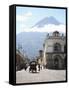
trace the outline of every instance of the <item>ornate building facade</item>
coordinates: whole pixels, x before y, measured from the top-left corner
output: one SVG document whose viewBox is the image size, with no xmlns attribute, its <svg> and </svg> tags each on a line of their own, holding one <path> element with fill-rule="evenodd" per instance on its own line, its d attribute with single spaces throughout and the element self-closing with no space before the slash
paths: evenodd
<svg viewBox="0 0 69 90">
<path fill-rule="evenodd" d="M 66 37 L 62 34 L 61 34 L 57 31 L 56 31 L 51 34 L 53 35 L 49 35 L 48 33 L 46 40 L 44 41 L 43 48 L 44 48 L 43 53 L 43 59 L 44 65 L 47 67 L 45 68 L 54 69 L 65 69 L 66 65 Z"/>
</svg>

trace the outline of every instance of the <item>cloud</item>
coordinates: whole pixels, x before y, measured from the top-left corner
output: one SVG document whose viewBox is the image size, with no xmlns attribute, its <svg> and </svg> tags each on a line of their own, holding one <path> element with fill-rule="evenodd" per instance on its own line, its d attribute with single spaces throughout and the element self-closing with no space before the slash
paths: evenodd
<svg viewBox="0 0 69 90">
<path fill-rule="evenodd" d="M 22 22 L 24 22 L 28 20 L 32 15 L 32 13 L 30 12 L 28 12 L 26 13 L 22 15 L 23 14 L 19 15 L 16 15 L 16 20 Z"/>
<path fill-rule="evenodd" d="M 37 28 L 39 27 L 28 28 L 24 27 L 26 28 L 21 27 L 22 32 L 46 32 L 50 33 L 51 32 L 58 31 L 64 33 L 66 32 L 65 27 L 66 29 L 65 25 L 61 24 L 59 25 L 49 24 L 47 25 L 43 26 L 45 27 Z"/>
</svg>

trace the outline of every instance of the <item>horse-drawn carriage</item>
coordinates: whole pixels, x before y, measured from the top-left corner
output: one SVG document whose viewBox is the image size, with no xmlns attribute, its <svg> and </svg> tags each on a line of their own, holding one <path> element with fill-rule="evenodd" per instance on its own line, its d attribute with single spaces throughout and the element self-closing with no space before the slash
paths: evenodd
<svg viewBox="0 0 69 90">
<path fill-rule="evenodd" d="M 36 72 L 37 72 L 37 65 L 38 65 L 36 61 L 31 61 L 29 65 L 30 66 L 29 71 L 29 72 L 33 72 L 31 73 Z"/>
</svg>

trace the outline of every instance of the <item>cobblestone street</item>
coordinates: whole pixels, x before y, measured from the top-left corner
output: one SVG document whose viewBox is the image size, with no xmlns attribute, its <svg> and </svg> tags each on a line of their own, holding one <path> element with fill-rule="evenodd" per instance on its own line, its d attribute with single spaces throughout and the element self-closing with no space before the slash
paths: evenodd
<svg viewBox="0 0 69 90">
<path fill-rule="evenodd" d="M 37 73 L 29 73 L 28 69 L 27 71 L 23 70 L 19 71 L 16 72 L 16 83 L 25 83 L 38 82 L 42 82 L 55 81 L 62 81 L 66 80 L 66 70 L 54 70 L 44 69 L 39 72 Z"/>
</svg>

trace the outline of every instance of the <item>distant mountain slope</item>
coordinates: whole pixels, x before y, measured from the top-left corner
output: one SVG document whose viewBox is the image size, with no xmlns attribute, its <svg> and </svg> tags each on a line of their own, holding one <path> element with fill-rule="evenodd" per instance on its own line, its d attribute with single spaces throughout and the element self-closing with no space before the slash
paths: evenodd
<svg viewBox="0 0 69 90">
<path fill-rule="evenodd" d="M 25 52 L 28 56 L 30 58 L 34 57 L 38 55 L 40 49 L 43 49 L 43 44 L 47 34 L 46 32 L 35 32 L 31 31 L 33 32 L 22 32 L 16 36 L 17 41 L 16 39 L 16 44 L 18 47 L 18 44 L 22 45 L 22 47 Z M 46 25 L 51 24 L 56 25 L 60 25 L 61 23 L 57 20 L 55 20 L 57 19 L 52 16 L 49 17 L 46 17 L 39 21 L 33 26 L 32 25 L 32 29 L 33 27 L 37 27 L 40 31 L 40 28 L 45 26 Z"/>
<path fill-rule="evenodd" d="M 16 40 L 16 44 L 18 47 L 18 44 L 22 45 L 22 47 L 25 52 L 29 57 L 30 58 L 34 57 L 38 55 L 40 49 L 43 49 L 43 43 L 46 36 L 46 33 L 34 32 L 23 32 L 19 34 L 18 33 Z"/>
<path fill-rule="evenodd" d="M 51 16 L 50 17 L 46 17 L 36 23 L 33 27 L 35 27 L 35 26 L 39 28 L 44 26 L 48 24 L 52 24 L 57 25 L 61 24 L 55 17 Z"/>
</svg>

